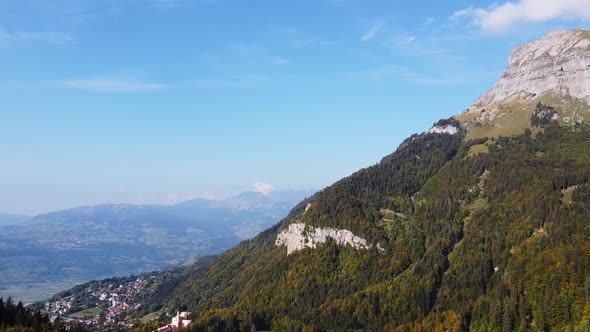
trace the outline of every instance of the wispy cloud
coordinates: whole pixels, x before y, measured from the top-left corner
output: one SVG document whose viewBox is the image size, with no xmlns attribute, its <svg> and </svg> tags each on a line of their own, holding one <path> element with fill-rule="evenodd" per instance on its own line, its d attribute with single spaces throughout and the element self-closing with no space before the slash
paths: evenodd
<svg viewBox="0 0 590 332">
<path fill-rule="evenodd" d="M 72 89 L 81 90 L 104 93 L 121 93 L 162 91 L 169 87 L 165 84 L 152 82 L 148 82 L 137 79 L 97 78 L 88 78 L 86 79 L 72 79 L 59 81 L 59 84 L 63 87 Z"/>
<path fill-rule="evenodd" d="M 285 65 L 290 63 L 291 62 L 287 59 L 282 57 L 273 57 L 269 60 L 272 64 L 279 65 Z"/>
<path fill-rule="evenodd" d="M 295 28 L 286 28 L 284 29 L 280 29 L 274 32 L 278 38 L 280 38 L 285 41 L 292 46 L 297 48 L 316 47 L 320 46 L 323 47 L 340 47 L 343 45 L 341 43 L 333 40 L 324 39 L 317 36 L 310 36 L 306 35 L 297 29 Z"/>
<path fill-rule="evenodd" d="M 70 11 L 64 14 L 64 17 L 68 17 L 89 18 L 107 14 L 116 14 L 143 8 L 166 9 L 174 9 L 182 7 L 187 4 L 193 2 L 182 0 L 163 0 L 123 1 L 111 1 L 107 0 L 99 3 L 94 1 L 76 1 L 72 3 L 73 8 L 70 8 Z M 204 3 L 208 1 L 200 1 Z"/>
<path fill-rule="evenodd" d="M 251 43 L 230 43 L 226 48 L 215 53 L 205 52 L 200 55 L 203 61 L 207 63 L 216 70 L 220 70 L 225 72 L 229 71 L 242 70 L 246 67 L 256 67 L 262 65 L 285 65 L 290 63 L 290 60 L 285 57 L 276 55 L 272 50 L 261 44 Z"/>
<path fill-rule="evenodd" d="M 265 75 L 248 74 L 246 75 L 241 75 L 232 77 L 222 78 L 211 78 L 195 80 L 189 83 L 188 86 L 200 89 L 222 89 L 245 88 L 252 88 L 270 80 L 270 77 Z"/>
<path fill-rule="evenodd" d="M 447 57 L 451 56 L 449 50 L 439 44 L 442 44 L 438 39 L 431 36 L 427 37 L 419 37 L 415 35 L 408 35 L 404 33 L 399 33 L 387 40 L 383 42 L 382 46 L 388 49 L 392 52 L 399 55 L 415 58 L 416 57 L 438 57 L 443 56 Z"/>
<path fill-rule="evenodd" d="M 375 21 L 369 28 L 360 38 L 360 41 L 365 42 L 371 41 L 375 38 L 385 25 L 385 21 Z"/>
<path fill-rule="evenodd" d="M 74 39 L 71 35 L 57 32 L 10 32 L 0 27 L 0 47 L 8 47 L 23 44 L 37 44 L 60 45 L 72 42 Z"/>
<path fill-rule="evenodd" d="M 486 8 L 478 8 L 470 7 L 453 13 L 450 17 L 451 20 L 465 20 L 470 24 L 481 27 L 484 31 L 493 32 L 505 32 L 519 23 L 538 22 L 543 22 L 558 19 L 575 19 L 590 20 L 590 2 L 587 0 L 562 0 L 558 1 L 536 0 L 520 0 L 518 1 L 510 2 Z"/>
<path fill-rule="evenodd" d="M 184 6 L 185 1 L 177 0 L 154 0 L 151 4 L 153 7 L 161 9 L 174 9 L 182 7 L 183 4 Z"/>
<path fill-rule="evenodd" d="M 237 75 L 223 75 L 208 77 L 197 78 L 192 80 L 171 82 L 164 83 L 155 81 L 149 81 L 133 76 L 128 75 L 118 76 L 99 76 L 87 78 L 65 79 L 49 81 L 35 82 L 15 82 L 17 81 L 4 82 L 0 81 L 0 87 L 3 83 L 7 83 L 6 87 L 33 88 L 55 88 L 84 91 L 109 94 L 140 93 L 157 92 L 192 89 L 213 90 L 256 88 L 271 80 L 271 76 L 260 74 L 239 74 Z"/>
<path fill-rule="evenodd" d="M 415 36 L 406 36 L 401 40 L 400 44 L 404 46 L 408 45 L 412 43 L 416 40 L 417 37 Z"/>
<path fill-rule="evenodd" d="M 458 22 L 465 21 L 469 24 L 474 26 L 480 24 L 482 19 L 488 14 L 487 10 L 480 8 L 469 7 L 464 9 L 456 11 L 449 16 L 449 19 L 453 22 Z"/>
</svg>

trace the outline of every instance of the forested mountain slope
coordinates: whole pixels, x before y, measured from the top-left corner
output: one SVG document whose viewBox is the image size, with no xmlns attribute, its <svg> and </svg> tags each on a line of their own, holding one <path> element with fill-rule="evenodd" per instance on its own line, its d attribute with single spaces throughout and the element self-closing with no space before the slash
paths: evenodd
<svg viewBox="0 0 590 332">
<path fill-rule="evenodd" d="M 590 185 L 590 131 L 587 127 L 561 128 L 553 122 L 534 137 L 528 132 L 513 137 L 462 142 L 463 134 L 429 133 L 409 138 L 392 154 L 374 166 L 363 169 L 325 189 L 299 205 L 278 225 L 224 253 L 207 268 L 195 271 L 176 286 L 174 292 L 151 300 L 166 302 L 169 309 L 190 309 L 198 315 L 194 330 L 272 329 L 277 330 L 370 330 L 393 329 L 424 331 L 475 330 L 553 330 L 567 327 L 582 330 L 590 328 Z M 368 249 L 339 244 L 334 239 L 287 254 L 284 246 L 275 244 L 278 235 L 292 223 L 304 223 L 308 232 L 312 227 L 345 229 L 366 240 Z M 475 154 L 471 147 L 485 144 L 488 152 Z M 451 120 L 437 125 L 457 125 Z"/>
</svg>

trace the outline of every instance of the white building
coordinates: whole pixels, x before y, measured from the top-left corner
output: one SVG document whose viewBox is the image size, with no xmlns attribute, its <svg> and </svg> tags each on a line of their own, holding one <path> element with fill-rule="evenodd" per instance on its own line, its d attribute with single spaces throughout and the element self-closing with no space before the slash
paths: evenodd
<svg viewBox="0 0 590 332">
<path fill-rule="evenodd" d="M 188 319 L 190 315 L 190 312 L 177 312 L 177 316 L 172 318 L 172 324 L 170 325 L 174 325 L 176 328 L 181 327 L 187 327 L 191 324 L 191 320 Z"/>
<path fill-rule="evenodd" d="M 168 332 L 173 331 L 179 328 L 179 327 L 183 327 L 184 328 L 189 327 L 192 321 L 188 319 L 191 313 L 189 312 L 180 312 L 178 311 L 176 316 L 172 318 L 172 320 L 171 324 L 159 328 L 154 332 Z"/>
</svg>

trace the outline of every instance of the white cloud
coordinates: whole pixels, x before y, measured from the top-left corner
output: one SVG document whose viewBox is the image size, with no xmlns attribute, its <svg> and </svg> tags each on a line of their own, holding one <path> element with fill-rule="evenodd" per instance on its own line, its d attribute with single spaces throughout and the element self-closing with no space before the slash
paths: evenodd
<svg viewBox="0 0 590 332">
<path fill-rule="evenodd" d="M 380 21 L 373 23 L 369 29 L 361 36 L 360 41 L 365 42 L 367 42 L 375 38 L 379 32 L 384 26 L 384 22 Z"/>
<path fill-rule="evenodd" d="M 254 185 L 254 191 L 262 193 L 266 195 L 273 191 L 273 187 L 270 183 L 260 182 L 256 182 Z"/>
<path fill-rule="evenodd" d="M 72 42 L 74 39 L 71 35 L 55 32 L 10 32 L 0 27 L 0 47 L 8 47 L 20 44 L 31 44 L 35 43 L 39 44 L 60 45 Z"/>
<path fill-rule="evenodd" d="M 449 17 L 451 20 L 456 22 L 466 20 L 470 23 L 475 25 L 479 24 L 484 16 L 488 14 L 488 11 L 484 10 L 485 9 L 469 7 L 455 12 Z"/>
<path fill-rule="evenodd" d="M 88 78 L 90 79 L 77 79 L 63 80 L 59 82 L 63 87 L 74 89 L 105 93 L 119 93 L 142 92 L 158 91 L 166 89 L 168 86 L 164 84 L 151 82 L 147 82 L 135 79 Z"/>
<path fill-rule="evenodd" d="M 537 22 L 542 22 L 557 19 L 575 19 L 590 20 L 590 1 L 586 0 L 519 0 L 514 2 L 507 2 L 501 5 L 485 8 L 475 8 L 471 7 L 453 13 L 450 17 L 451 20 L 466 20 L 470 23 L 480 27 L 485 31 L 494 32 L 505 32 L 518 23 Z"/>
</svg>

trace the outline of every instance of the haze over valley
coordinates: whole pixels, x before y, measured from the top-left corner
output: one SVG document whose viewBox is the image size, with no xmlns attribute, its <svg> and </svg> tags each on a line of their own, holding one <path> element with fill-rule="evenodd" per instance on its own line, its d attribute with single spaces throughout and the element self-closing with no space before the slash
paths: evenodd
<svg viewBox="0 0 590 332">
<path fill-rule="evenodd" d="M 195 257 L 218 254 L 243 240 L 251 238 L 281 220 L 295 204 L 314 192 L 308 190 L 286 190 L 265 193 L 246 192 L 221 200 L 198 199 L 167 206 L 160 205 L 107 204 L 81 207 L 39 215 L 26 219 L 20 218 L 16 224 L 0 227 L 0 297 L 12 296 L 16 300 L 28 302 L 41 300 L 82 282 L 114 276 L 123 276 L 173 267 Z"/>
</svg>

